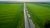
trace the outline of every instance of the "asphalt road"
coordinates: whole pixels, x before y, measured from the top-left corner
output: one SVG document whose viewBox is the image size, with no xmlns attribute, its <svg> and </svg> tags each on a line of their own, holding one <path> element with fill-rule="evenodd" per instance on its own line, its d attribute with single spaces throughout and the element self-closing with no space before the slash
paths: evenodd
<svg viewBox="0 0 50 28">
<path fill-rule="evenodd" d="M 24 3 L 24 16 L 25 24 L 25 28 L 35 28 L 35 25 L 32 21 L 32 19 L 30 19 L 31 17 L 29 13 L 28 12 L 27 8 L 26 7 L 26 3 Z"/>
</svg>

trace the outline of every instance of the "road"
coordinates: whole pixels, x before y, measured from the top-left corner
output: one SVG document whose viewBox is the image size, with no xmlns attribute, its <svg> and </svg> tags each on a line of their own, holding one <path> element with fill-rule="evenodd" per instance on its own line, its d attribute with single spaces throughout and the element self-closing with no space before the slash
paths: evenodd
<svg viewBox="0 0 50 28">
<path fill-rule="evenodd" d="M 32 19 L 30 19 L 31 17 L 29 13 L 28 12 L 27 8 L 26 7 L 26 3 L 24 3 L 24 16 L 25 24 L 25 28 L 35 28 L 35 25 L 32 21 Z"/>
</svg>

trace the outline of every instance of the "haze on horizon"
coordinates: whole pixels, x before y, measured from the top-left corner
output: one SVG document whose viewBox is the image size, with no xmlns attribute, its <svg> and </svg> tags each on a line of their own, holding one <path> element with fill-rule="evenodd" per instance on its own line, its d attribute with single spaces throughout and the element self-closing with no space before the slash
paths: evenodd
<svg viewBox="0 0 50 28">
<path fill-rule="evenodd" d="M 50 2 L 50 0 L 0 0 L 1 1 L 13 1 L 24 2 L 24 1 L 27 2 Z"/>
</svg>

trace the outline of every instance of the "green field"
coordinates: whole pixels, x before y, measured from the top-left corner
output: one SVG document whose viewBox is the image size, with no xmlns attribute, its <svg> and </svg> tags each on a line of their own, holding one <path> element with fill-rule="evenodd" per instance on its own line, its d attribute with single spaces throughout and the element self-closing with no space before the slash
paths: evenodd
<svg viewBox="0 0 50 28">
<path fill-rule="evenodd" d="M 23 4 L 0 4 L 0 28 L 24 28 L 23 24 L 24 25 L 23 21 L 24 23 L 23 19 L 24 19 L 23 15 L 24 17 L 23 12 Z"/>
<path fill-rule="evenodd" d="M 50 23 L 50 6 L 48 9 L 48 5 L 45 4 L 43 5 L 44 4 L 39 5 L 39 4 L 27 3 L 27 7 L 31 16 L 33 21 L 36 26 L 36 28 L 45 28 L 45 24 L 48 23 Z M 46 7 L 44 6 L 46 5 Z"/>
<path fill-rule="evenodd" d="M 44 3 L 46 4 L 42 3 L 40 4 L 36 4 L 38 5 L 50 8 L 50 3 Z"/>
</svg>

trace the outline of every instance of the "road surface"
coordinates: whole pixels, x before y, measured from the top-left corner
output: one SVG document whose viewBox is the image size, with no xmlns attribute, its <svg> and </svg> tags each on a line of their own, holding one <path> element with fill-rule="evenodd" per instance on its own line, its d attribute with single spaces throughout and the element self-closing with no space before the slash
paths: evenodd
<svg viewBox="0 0 50 28">
<path fill-rule="evenodd" d="M 31 18 L 30 20 L 31 17 L 29 13 L 28 12 L 28 11 L 26 7 L 26 3 L 24 3 L 24 16 L 25 24 L 25 28 L 35 28 L 35 23 L 34 25 Z"/>
</svg>

